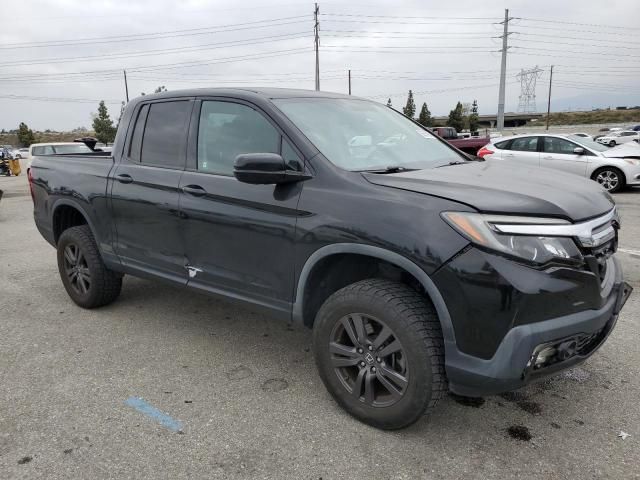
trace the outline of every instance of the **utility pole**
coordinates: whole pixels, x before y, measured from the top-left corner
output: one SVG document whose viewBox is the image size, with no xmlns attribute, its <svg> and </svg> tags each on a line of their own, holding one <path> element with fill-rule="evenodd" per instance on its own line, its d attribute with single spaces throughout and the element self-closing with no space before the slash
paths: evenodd
<svg viewBox="0 0 640 480">
<path fill-rule="evenodd" d="M 506 70 L 508 34 L 509 10 L 505 8 L 505 15 L 503 23 L 502 50 L 500 82 L 497 119 L 497 129 L 502 132 L 504 125 L 505 91 L 506 83 Z"/>
<path fill-rule="evenodd" d="M 126 70 L 123 70 L 124 78 L 125 89 L 126 95 L 126 101 L 129 102 L 128 84 L 127 81 Z"/>
<path fill-rule="evenodd" d="M 317 3 L 315 3 L 314 16 L 315 21 L 314 28 L 314 33 L 315 55 L 315 90 L 318 91 L 320 90 L 320 84 L 319 61 L 319 23 L 318 18 L 319 12 L 319 8 Z"/>
<path fill-rule="evenodd" d="M 348 94 L 351 95 L 351 71 L 349 68 L 348 73 Z"/>
<path fill-rule="evenodd" d="M 550 129 L 549 128 L 550 105 L 551 101 L 552 81 L 553 71 L 554 65 L 551 65 L 550 70 L 549 88 L 548 95 L 548 104 L 546 122 L 546 130 Z"/>
</svg>

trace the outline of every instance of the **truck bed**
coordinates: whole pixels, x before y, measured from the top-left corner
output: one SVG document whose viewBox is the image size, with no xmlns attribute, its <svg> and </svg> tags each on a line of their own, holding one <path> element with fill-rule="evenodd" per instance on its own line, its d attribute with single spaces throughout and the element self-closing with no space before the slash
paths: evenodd
<svg viewBox="0 0 640 480">
<path fill-rule="evenodd" d="M 87 217 L 87 221 L 100 231 L 107 234 L 97 238 L 111 240 L 111 225 L 105 213 L 108 207 L 107 192 L 109 174 L 114 165 L 114 158 L 107 152 L 95 152 L 91 154 L 65 154 L 37 156 L 33 157 L 30 167 L 30 173 L 34 205 L 34 217 L 37 228 L 49 243 L 55 244 L 56 234 L 52 227 L 52 207 L 67 203 L 71 197 L 75 205 L 79 203 Z"/>
</svg>

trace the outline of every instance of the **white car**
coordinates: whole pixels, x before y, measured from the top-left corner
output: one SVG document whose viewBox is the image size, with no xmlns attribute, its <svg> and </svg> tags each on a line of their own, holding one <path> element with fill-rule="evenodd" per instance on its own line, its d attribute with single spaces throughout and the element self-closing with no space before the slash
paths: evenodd
<svg viewBox="0 0 640 480">
<path fill-rule="evenodd" d="M 521 135 L 495 139 L 480 149 L 477 155 L 484 159 L 492 161 L 511 161 L 526 167 L 540 167 L 559 170 L 579 175 L 596 181 L 610 192 L 616 192 L 628 185 L 640 185 L 640 144 L 632 143 L 612 148 L 577 136 L 569 135 L 540 134 L 536 135 Z"/>
<path fill-rule="evenodd" d="M 628 130 L 626 131 L 621 131 L 609 133 L 596 139 L 597 142 L 611 147 L 632 141 L 638 142 L 640 139 L 640 132 Z"/>
<path fill-rule="evenodd" d="M 83 143 L 75 142 L 56 142 L 54 143 L 37 143 L 33 144 L 29 147 L 28 156 L 27 155 L 28 161 L 25 169 L 28 173 L 31 165 L 32 157 L 37 155 L 41 156 L 61 154 L 88 154 L 93 151 Z"/>
<path fill-rule="evenodd" d="M 23 147 L 25 148 L 17 148 L 13 150 L 13 157 L 16 159 L 24 159 L 28 158 L 29 152 L 29 148 Z"/>
</svg>

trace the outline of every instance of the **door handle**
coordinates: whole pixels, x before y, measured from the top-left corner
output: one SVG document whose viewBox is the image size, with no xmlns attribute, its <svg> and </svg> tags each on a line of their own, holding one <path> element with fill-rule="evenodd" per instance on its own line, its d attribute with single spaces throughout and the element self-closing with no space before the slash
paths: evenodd
<svg viewBox="0 0 640 480">
<path fill-rule="evenodd" d="M 541 158 L 545 159 L 552 159 L 555 157 L 551 156 L 545 156 Z"/>
<path fill-rule="evenodd" d="M 183 187 L 182 186 L 182 191 L 187 194 L 199 197 L 206 195 L 207 193 L 205 189 L 198 185 L 188 185 Z"/>
<path fill-rule="evenodd" d="M 115 176 L 115 179 L 119 182 L 124 184 L 128 184 L 133 182 L 133 178 L 130 175 L 126 174 L 120 174 Z"/>
</svg>

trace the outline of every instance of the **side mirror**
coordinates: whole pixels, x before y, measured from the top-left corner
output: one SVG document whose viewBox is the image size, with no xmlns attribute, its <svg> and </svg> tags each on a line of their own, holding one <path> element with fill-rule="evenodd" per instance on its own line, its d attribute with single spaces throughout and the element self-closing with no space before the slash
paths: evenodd
<svg viewBox="0 0 640 480">
<path fill-rule="evenodd" d="M 252 153 L 238 155 L 235 160 L 234 175 L 240 182 L 252 184 L 281 184 L 295 182 L 305 180 L 311 177 L 301 172 L 295 171 L 287 168 L 284 160 L 280 155 L 271 153 Z"/>
<path fill-rule="evenodd" d="M 579 155 L 583 155 L 585 152 L 584 148 L 580 147 L 576 147 L 575 149 L 574 147 L 573 153 Z"/>
</svg>

